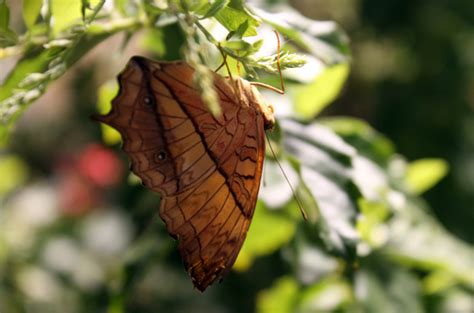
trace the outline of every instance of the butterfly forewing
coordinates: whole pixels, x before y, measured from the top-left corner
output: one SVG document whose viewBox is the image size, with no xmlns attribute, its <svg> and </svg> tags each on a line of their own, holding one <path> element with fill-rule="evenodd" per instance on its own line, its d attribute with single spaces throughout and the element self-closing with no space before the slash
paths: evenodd
<svg viewBox="0 0 474 313">
<path fill-rule="evenodd" d="M 179 250 L 186 268 L 198 289 L 203 290 L 231 268 L 239 252 L 246 235 L 255 206 L 260 183 L 264 154 L 264 125 L 268 122 L 260 108 L 262 104 L 245 95 L 249 92 L 241 81 L 238 85 L 243 90 L 236 90 L 233 82 L 214 73 L 214 82 L 223 114 L 218 117 L 213 116 L 201 99 L 200 93 L 193 83 L 193 69 L 184 62 L 154 62 L 141 57 L 133 57 L 119 77 L 120 90 L 118 96 L 113 100 L 111 112 L 97 119 L 117 129 L 123 137 L 123 150 L 131 157 L 131 170 L 142 179 L 145 186 L 161 194 L 160 215 L 166 224 L 168 233 L 179 240 Z"/>
</svg>

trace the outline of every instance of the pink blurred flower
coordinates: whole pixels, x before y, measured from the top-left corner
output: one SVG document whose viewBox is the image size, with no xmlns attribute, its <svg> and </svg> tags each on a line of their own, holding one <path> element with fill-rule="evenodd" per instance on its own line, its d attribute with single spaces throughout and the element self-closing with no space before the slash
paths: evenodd
<svg viewBox="0 0 474 313">
<path fill-rule="evenodd" d="M 77 156 L 68 155 L 60 159 L 56 167 L 56 172 L 59 177 L 59 187 L 60 207 L 64 214 L 72 216 L 79 216 L 85 214 L 99 205 L 102 201 L 102 196 L 104 192 L 108 187 L 112 187 L 120 182 L 124 174 L 122 163 L 112 151 L 97 144 L 90 144 L 80 151 Z"/>
<path fill-rule="evenodd" d="M 120 161 L 113 152 L 97 144 L 91 144 L 84 149 L 78 161 L 78 166 L 79 172 L 87 178 L 94 184 L 101 187 L 107 187 L 115 185 L 120 182 L 123 176 L 123 169 Z"/>
</svg>

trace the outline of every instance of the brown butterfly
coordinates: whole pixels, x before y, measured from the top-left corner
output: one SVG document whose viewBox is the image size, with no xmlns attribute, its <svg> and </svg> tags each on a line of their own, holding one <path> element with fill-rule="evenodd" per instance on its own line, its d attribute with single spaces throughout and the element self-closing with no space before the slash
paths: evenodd
<svg viewBox="0 0 474 313">
<path fill-rule="evenodd" d="M 184 62 L 155 62 L 142 57 L 134 56 L 118 78 L 120 89 L 119 93 L 112 103 L 112 110 L 106 115 L 97 117 L 98 120 L 115 128 L 121 133 L 123 140 L 123 149 L 131 159 L 131 170 L 142 179 L 145 186 L 161 194 L 160 213 L 170 235 L 179 240 L 179 250 L 186 268 L 197 288 L 202 291 L 230 270 L 242 246 L 254 212 L 260 185 L 265 149 L 265 130 L 273 128 L 274 122 L 273 109 L 262 101 L 259 93 L 251 83 L 241 78 L 226 78 L 214 73 L 214 85 L 222 111 L 221 116 L 213 116 L 201 99 L 200 93 L 193 82 L 194 69 Z"/>
</svg>

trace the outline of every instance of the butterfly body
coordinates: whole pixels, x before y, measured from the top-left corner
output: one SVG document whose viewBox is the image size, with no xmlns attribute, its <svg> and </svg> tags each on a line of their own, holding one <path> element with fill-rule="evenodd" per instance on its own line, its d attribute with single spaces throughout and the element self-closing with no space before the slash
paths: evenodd
<svg viewBox="0 0 474 313">
<path fill-rule="evenodd" d="M 156 62 L 140 57 L 133 57 L 119 76 L 120 92 L 112 102 L 112 111 L 97 119 L 115 128 L 122 134 L 123 148 L 130 158 L 132 171 L 141 178 L 145 186 L 161 194 L 160 214 L 170 235 L 179 240 L 179 250 L 185 266 L 195 285 L 201 291 L 228 272 L 235 261 L 247 233 L 256 203 L 261 178 L 265 148 L 265 130 L 273 128 L 274 120 L 272 108 L 264 104 L 256 88 L 242 78 L 231 79 L 214 74 L 214 85 L 222 111 L 220 116 L 213 116 L 201 99 L 199 90 L 193 85 L 193 69 L 184 62 Z"/>
</svg>

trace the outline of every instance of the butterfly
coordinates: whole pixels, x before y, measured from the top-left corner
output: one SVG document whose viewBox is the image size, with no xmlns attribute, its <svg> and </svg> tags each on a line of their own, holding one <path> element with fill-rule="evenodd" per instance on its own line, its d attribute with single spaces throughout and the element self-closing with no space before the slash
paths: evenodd
<svg viewBox="0 0 474 313">
<path fill-rule="evenodd" d="M 170 235 L 179 241 L 178 248 L 185 267 L 197 289 L 204 291 L 208 286 L 228 273 L 235 261 L 244 241 L 254 212 L 260 185 L 265 152 L 265 131 L 273 128 L 275 122 L 272 107 L 264 102 L 256 88 L 249 82 L 241 78 L 224 77 L 212 72 L 215 89 L 222 111 L 218 116 L 213 115 L 201 98 L 201 93 L 193 82 L 193 68 L 184 61 L 166 62 L 157 62 L 135 55 L 118 77 L 120 88 L 108 114 L 96 117 L 101 122 L 111 126 L 119 131 L 123 140 L 123 149 L 131 160 L 131 170 L 140 178 L 146 187 L 160 194 L 161 198 L 159 213 Z"/>
</svg>

